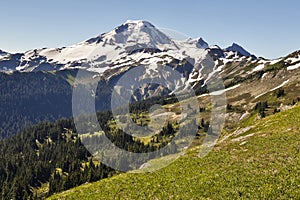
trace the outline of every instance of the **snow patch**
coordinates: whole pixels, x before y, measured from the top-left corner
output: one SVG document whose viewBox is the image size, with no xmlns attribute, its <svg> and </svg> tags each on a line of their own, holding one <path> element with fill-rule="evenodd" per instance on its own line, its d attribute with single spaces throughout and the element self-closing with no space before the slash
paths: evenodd
<svg viewBox="0 0 300 200">
<path fill-rule="evenodd" d="M 229 88 L 227 88 L 223 90 L 215 91 L 208 94 L 214 96 L 215 96 L 223 94 L 223 93 L 234 89 L 239 87 L 241 85 L 239 84 L 234 86 L 233 86 Z"/>
<path fill-rule="evenodd" d="M 290 58 L 286 59 L 286 61 L 292 64 L 300 60 L 300 58 Z"/>
<path fill-rule="evenodd" d="M 111 68 L 109 67 L 104 67 L 102 68 L 89 68 L 88 71 L 95 72 L 101 74 L 105 72 L 107 70 Z"/>
<path fill-rule="evenodd" d="M 296 69 L 300 67 L 300 63 L 287 67 L 287 70 L 292 70 Z"/>
<path fill-rule="evenodd" d="M 267 72 L 263 74 L 262 79 L 263 79 L 270 73 Z"/>
<path fill-rule="evenodd" d="M 257 66 L 251 71 L 253 72 L 260 71 L 264 68 L 264 64 L 261 64 Z"/>
<path fill-rule="evenodd" d="M 269 91 L 263 93 L 255 97 L 255 99 L 256 99 L 268 93 L 269 92 L 276 90 L 282 87 L 290 81 L 288 80 L 285 81 L 281 84 L 278 86 L 274 88 Z"/>
<path fill-rule="evenodd" d="M 271 91 L 273 91 L 282 87 L 290 81 L 288 80 L 285 81 L 280 85 L 270 90 Z"/>
</svg>

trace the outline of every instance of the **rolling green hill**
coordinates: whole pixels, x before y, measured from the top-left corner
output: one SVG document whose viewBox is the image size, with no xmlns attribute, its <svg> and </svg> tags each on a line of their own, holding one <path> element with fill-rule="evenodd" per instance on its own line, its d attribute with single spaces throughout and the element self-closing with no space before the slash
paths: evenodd
<svg viewBox="0 0 300 200">
<path fill-rule="evenodd" d="M 300 111 L 299 105 L 289 110 L 275 114 L 253 123 L 244 128 L 239 128 L 234 132 L 223 136 L 210 154 L 202 159 L 197 156 L 198 147 L 191 149 L 183 156 L 167 167 L 156 172 L 136 174 L 130 173 L 123 174 L 94 183 L 81 186 L 50 197 L 49 199 L 250 199 L 296 199 L 300 198 Z"/>
</svg>

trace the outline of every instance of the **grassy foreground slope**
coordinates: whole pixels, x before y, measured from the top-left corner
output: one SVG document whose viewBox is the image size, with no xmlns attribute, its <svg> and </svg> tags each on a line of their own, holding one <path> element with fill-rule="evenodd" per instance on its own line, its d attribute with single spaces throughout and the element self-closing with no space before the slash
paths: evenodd
<svg viewBox="0 0 300 200">
<path fill-rule="evenodd" d="M 210 154 L 202 159 L 197 156 L 197 149 L 193 149 L 167 167 L 152 173 L 138 174 L 123 174 L 91 184 L 87 184 L 64 192 L 51 197 L 48 199 L 250 199 L 300 199 L 300 106 L 296 106 L 290 110 L 273 115 L 257 121 L 245 128 L 241 128 L 233 133 L 223 136 Z"/>
</svg>

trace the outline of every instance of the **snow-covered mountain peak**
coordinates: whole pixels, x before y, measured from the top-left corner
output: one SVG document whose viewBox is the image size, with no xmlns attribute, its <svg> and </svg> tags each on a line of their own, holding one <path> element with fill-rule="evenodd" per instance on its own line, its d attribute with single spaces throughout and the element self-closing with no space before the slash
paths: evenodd
<svg viewBox="0 0 300 200">
<path fill-rule="evenodd" d="M 121 25 L 117 27 L 112 31 L 107 34 L 112 34 L 112 35 L 121 33 L 126 34 L 127 34 L 130 32 L 141 32 L 139 31 L 145 32 L 156 31 L 156 29 L 154 25 L 153 25 L 149 22 L 141 20 L 127 20 L 126 22 Z"/>
<path fill-rule="evenodd" d="M 190 45 L 194 45 L 198 48 L 203 49 L 205 49 L 209 47 L 208 43 L 201 37 L 199 37 L 194 39 L 190 38 L 186 39 L 185 42 Z"/>
<path fill-rule="evenodd" d="M 127 20 L 126 22 L 117 27 L 111 31 L 85 41 L 84 43 L 91 44 L 97 44 L 102 43 L 102 46 L 109 45 L 119 45 L 132 46 L 132 44 L 142 44 L 142 46 L 148 45 L 147 48 L 158 48 L 157 44 L 158 45 L 164 45 L 173 43 L 171 39 L 166 35 L 149 22 L 142 20 Z"/>
<path fill-rule="evenodd" d="M 155 26 L 150 23 L 150 22 L 143 20 L 128 20 L 123 24 L 126 25 L 138 26 L 142 27 L 143 26 L 153 27 Z"/>
<path fill-rule="evenodd" d="M 225 49 L 226 51 L 230 51 L 237 52 L 244 56 L 248 57 L 252 55 L 251 54 L 241 46 L 235 43 L 233 43 L 233 44 Z"/>
<path fill-rule="evenodd" d="M 127 47 L 139 46 L 139 48 L 155 48 L 163 50 L 165 48 L 165 45 L 174 45 L 174 42 L 166 35 L 149 22 L 141 20 L 127 20 L 127 21 L 113 30 L 91 39 L 87 40 L 86 43 L 90 44 L 97 43 L 95 44 L 102 43 L 102 46 L 111 45 L 115 46 L 116 45 L 120 46 Z"/>
<path fill-rule="evenodd" d="M 71 46 L 59 48 L 48 48 L 31 50 L 21 54 L 9 54 L 5 57 L 0 55 L 0 69 L 7 69 L 23 71 L 46 70 L 59 70 L 79 68 L 83 68 L 103 74 L 107 70 L 115 70 L 117 67 L 119 71 L 125 70 L 125 68 L 139 64 L 152 64 L 163 63 L 167 64 L 182 63 L 188 62 L 192 65 L 197 65 L 208 56 L 212 56 L 215 60 L 228 58 L 226 53 L 238 52 L 234 58 L 239 58 L 251 54 L 238 45 L 234 44 L 225 50 L 217 46 L 209 46 L 202 37 L 195 38 L 191 38 L 184 40 L 173 40 L 149 22 L 142 20 L 129 20 L 114 29 L 108 32 Z"/>
</svg>

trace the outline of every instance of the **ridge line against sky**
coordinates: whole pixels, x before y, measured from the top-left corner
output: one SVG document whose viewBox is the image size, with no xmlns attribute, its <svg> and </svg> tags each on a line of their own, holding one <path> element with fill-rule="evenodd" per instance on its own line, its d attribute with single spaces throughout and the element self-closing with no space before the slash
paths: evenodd
<svg viewBox="0 0 300 200">
<path fill-rule="evenodd" d="M 236 42 L 255 55 L 270 58 L 275 58 L 284 56 L 300 48 L 300 28 L 299 24 L 300 14 L 300 1 L 295 0 L 277 1 L 266 0 L 262 1 L 243 1 L 232 0 L 228 1 L 216 0 L 206 1 L 202 0 L 196 1 L 189 0 L 185 1 L 173 0 L 159 1 L 161 0 L 143 1 L 134 0 L 128 1 L 100 1 L 92 0 L 88 1 L 72 0 L 57 1 L 59 0 L 46 1 L 30 0 L 26 1 L 8 0 L 1 0 L 0 15 L 2 27 L 0 37 L 0 49 L 9 52 L 23 52 L 35 48 L 68 46 L 112 30 L 129 19 L 139 19 L 148 21 L 158 27 L 172 29 L 185 34 L 193 38 L 201 37 L 211 45 L 215 44 L 224 48 Z"/>
</svg>

